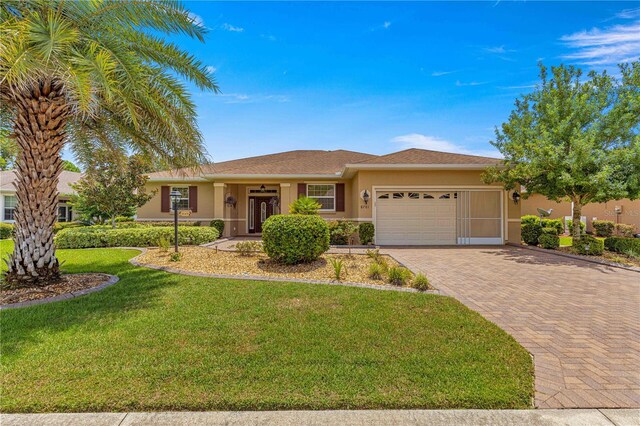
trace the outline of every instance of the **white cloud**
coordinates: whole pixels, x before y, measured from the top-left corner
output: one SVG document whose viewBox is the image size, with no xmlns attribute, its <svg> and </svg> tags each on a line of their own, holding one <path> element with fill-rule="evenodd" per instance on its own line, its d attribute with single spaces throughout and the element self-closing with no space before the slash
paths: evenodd
<svg viewBox="0 0 640 426">
<path fill-rule="evenodd" d="M 476 81 L 466 82 L 462 82 L 458 80 L 456 82 L 456 86 L 460 87 L 473 86 L 477 86 L 487 84 L 487 82 L 480 82 Z"/>
<path fill-rule="evenodd" d="M 454 153 L 483 156 L 497 158 L 502 158 L 501 154 L 496 149 L 470 149 L 464 146 L 456 144 L 438 137 L 425 135 L 416 133 L 403 135 L 392 138 L 391 141 L 399 145 L 404 149 L 415 148 Z"/>
<path fill-rule="evenodd" d="M 383 28 L 386 29 L 390 28 L 391 24 L 391 22 L 389 21 L 385 21 L 383 24 Z"/>
<path fill-rule="evenodd" d="M 214 66 L 208 66 L 206 67 L 206 71 L 208 74 L 212 74 L 216 72 L 217 70 L 218 69 Z"/>
<path fill-rule="evenodd" d="M 640 19 L 627 24 L 621 24 L 601 29 L 595 28 L 563 36 L 559 39 L 573 51 L 562 56 L 565 59 L 589 66 L 608 66 L 635 60 L 640 56 Z M 631 16 L 631 12 L 627 11 L 626 15 Z"/>
<path fill-rule="evenodd" d="M 500 86 L 497 88 L 504 89 L 528 89 L 535 88 L 536 86 L 536 84 L 531 84 L 527 85 L 522 85 L 504 86 Z"/>
<path fill-rule="evenodd" d="M 269 101 L 280 103 L 289 102 L 290 100 L 288 96 L 284 95 L 272 95 L 256 94 L 232 93 L 226 94 L 216 95 L 216 97 L 221 97 L 224 99 L 224 103 L 231 104 L 246 103 L 244 104 L 252 103 L 270 102 Z"/>
<path fill-rule="evenodd" d="M 630 9 L 625 9 L 618 13 L 616 15 L 617 18 L 626 19 L 640 18 L 640 8 L 634 8 Z"/>
<path fill-rule="evenodd" d="M 226 31 L 233 32 L 244 32 L 244 28 L 237 26 L 232 25 L 228 23 L 223 23 L 221 26 L 222 29 Z"/>
<path fill-rule="evenodd" d="M 456 72 L 458 71 L 435 71 L 431 73 L 431 76 L 437 77 L 446 75 L 451 74 Z"/>
<path fill-rule="evenodd" d="M 499 46 L 497 46 L 484 48 L 484 51 L 489 53 L 498 54 L 502 54 L 515 52 L 515 50 L 513 49 L 508 49 L 503 45 Z"/>
</svg>

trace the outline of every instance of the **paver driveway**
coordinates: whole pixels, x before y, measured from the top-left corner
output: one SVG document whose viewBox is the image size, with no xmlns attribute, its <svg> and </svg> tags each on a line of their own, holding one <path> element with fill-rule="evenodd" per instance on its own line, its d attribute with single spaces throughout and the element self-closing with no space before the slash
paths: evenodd
<svg viewBox="0 0 640 426">
<path fill-rule="evenodd" d="M 541 408 L 582 407 L 640 407 L 640 273 L 510 246 L 501 247 L 439 248 L 389 248 L 385 250 L 412 270 L 424 272 L 443 293 L 456 298 L 508 332 L 534 356 L 535 372 L 535 405 Z"/>
</svg>

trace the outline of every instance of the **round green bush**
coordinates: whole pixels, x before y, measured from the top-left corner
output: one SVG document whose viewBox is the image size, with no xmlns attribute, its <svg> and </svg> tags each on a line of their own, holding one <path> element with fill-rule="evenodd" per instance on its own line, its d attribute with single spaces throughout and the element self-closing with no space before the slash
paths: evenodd
<svg viewBox="0 0 640 426">
<path fill-rule="evenodd" d="M 359 224 L 359 228 L 358 228 L 360 243 L 364 245 L 372 244 L 374 237 L 375 229 L 373 223 L 369 222 L 364 222 Z"/>
<path fill-rule="evenodd" d="M 594 220 L 592 223 L 596 236 L 603 237 L 608 237 L 612 236 L 614 231 L 615 225 L 613 221 L 603 220 Z"/>
<path fill-rule="evenodd" d="M 225 225 L 224 221 L 220 219 L 215 219 L 210 222 L 210 227 L 217 229 L 220 237 L 223 236 L 223 233 Z"/>
<path fill-rule="evenodd" d="M 537 245 L 539 238 L 542 233 L 542 228 L 540 218 L 536 216 L 531 215 L 521 216 L 521 237 L 524 242 L 528 245 Z"/>
<path fill-rule="evenodd" d="M 174 227 L 153 227 L 114 229 L 92 227 L 70 228 L 59 231 L 54 239 L 57 249 L 70 249 L 100 247 L 143 247 L 156 246 L 161 237 L 173 243 L 174 239 Z M 218 232 L 215 228 L 188 226 L 178 226 L 178 243 L 182 245 L 197 245 L 215 241 L 218 237 Z"/>
<path fill-rule="evenodd" d="M 329 249 L 330 234 L 327 222 L 318 215 L 302 215 L 292 214 L 290 215 L 274 215 L 268 218 L 262 225 L 262 237 L 264 250 L 270 258 L 285 264 L 294 264 L 314 261 Z"/>
<path fill-rule="evenodd" d="M 544 233 L 540 236 L 539 241 L 540 246 L 546 249 L 555 249 L 559 248 L 560 244 L 560 240 L 558 236 L 554 233 Z M 544 228 L 547 229 L 554 229 L 552 228 Z"/>
<path fill-rule="evenodd" d="M 5 223 L 0 223 L 0 239 L 7 239 L 12 237 L 14 230 L 14 226 L 13 224 Z"/>
<path fill-rule="evenodd" d="M 604 250 L 604 241 L 600 239 L 594 237 L 590 235 L 584 235 L 579 238 L 574 238 L 572 246 L 575 253 L 586 255 L 602 255 Z"/>
<path fill-rule="evenodd" d="M 546 228 L 553 228 L 555 231 L 556 235 L 560 235 L 564 233 L 564 225 L 562 219 L 550 219 L 546 218 L 548 219 L 542 219 L 541 218 L 540 223 L 543 229 Z"/>
</svg>

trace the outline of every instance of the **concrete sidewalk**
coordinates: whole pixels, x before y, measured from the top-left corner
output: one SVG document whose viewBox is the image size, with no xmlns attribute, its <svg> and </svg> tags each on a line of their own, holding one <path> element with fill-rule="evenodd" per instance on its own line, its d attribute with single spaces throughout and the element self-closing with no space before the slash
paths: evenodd
<svg viewBox="0 0 640 426">
<path fill-rule="evenodd" d="M 470 426 L 482 425 L 501 426 L 522 425 L 551 426 L 555 425 L 576 426 L 636 426 L 640 424 L 640 409 L 576 409 L 574 410 L 382 410 L 290 411 L 242 412 L 173 412 L 139 413 L 19 414 L 0 414 L 0 425 L 5 426 L 35 426 L 39 425 L 54 426 L 70 425 L 103 426 L 160 425 L 172 426 L 193 425 L 337 425 L 393 425 Z"/>
</svg>

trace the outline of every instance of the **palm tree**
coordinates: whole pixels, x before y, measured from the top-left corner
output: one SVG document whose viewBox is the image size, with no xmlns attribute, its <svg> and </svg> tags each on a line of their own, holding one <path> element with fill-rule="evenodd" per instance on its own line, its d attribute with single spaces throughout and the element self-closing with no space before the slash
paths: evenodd
<svg viewBox="0 0 640 426">
<path fill-rule="evenodd" d="M 0 117 L 11 129 L 19 150 L 16 162 L 16 191 L 17 195 L 15 249 L 7 261 L 6 285 L 15 286 L 43 285 L 61 278 L 53 241 L 53 227 L 56 217 L 58 178 L 63 166 L 59 152 L 68 142 L 77 156 L 88 158 L 95 147 L 108 147 L 116 150 L 140 153 L 154 161 L 175 167 L 198 164 L 204 159 L 202 137 L 197 127 L 195 106 L 181 77 L 203 90 L 219 91 L 216 83 L 203 64 L 161 36 L 181 35 L 202 40 L 206 30 L 178 1 L 132 0 L 128 1 L 2 0 L 0 4 Z"/>
</svg>

